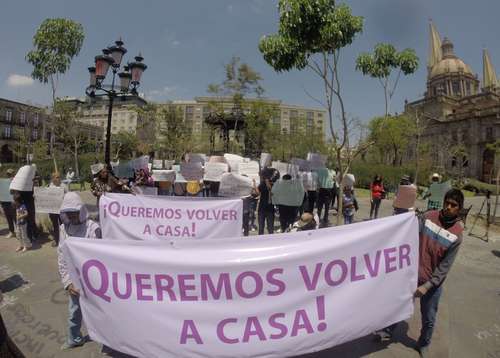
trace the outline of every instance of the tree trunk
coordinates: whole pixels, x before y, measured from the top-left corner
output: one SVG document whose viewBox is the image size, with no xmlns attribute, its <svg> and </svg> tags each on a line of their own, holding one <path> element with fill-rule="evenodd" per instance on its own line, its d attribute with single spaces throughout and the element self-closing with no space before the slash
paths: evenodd
<svg viewBox="0 0 500 358">
<path fill-rule="evenodd" d="M 50 77 L 52 93 L 53 107 L 53 116 L 50 120 L 50 150 L 53 162 L 54 168 L 55 173 L 59 173 L 56 157 L 55 152 L 55 148 L 54 144 L 55 140 L 54 136 L 54 123 L 56 112 L 55 114 L 56 98 L 56 86 L 55 81 L 53 75 L 50 76 Z"/>
<path fill-rule="evenodd" d="M 76 176 L 78 178 L 80 178 L 79 168 L 78 157 L 78 144 L 76 139 L 74 139 L 74 161 Z"/>
</svg>

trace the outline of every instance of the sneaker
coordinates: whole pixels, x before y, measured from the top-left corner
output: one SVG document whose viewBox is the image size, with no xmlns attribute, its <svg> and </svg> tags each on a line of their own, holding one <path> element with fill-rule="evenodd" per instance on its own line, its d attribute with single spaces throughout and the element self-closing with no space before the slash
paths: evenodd
<svg viewBox="0 0 500 358">
<path fill-rule="evenodd" d="M 83 346 L 85 344 L 85 340 L 83 338 L 80 342 L 76 342 L 72 343 L 66 342 L 59 348 L 64 351 L 64 350 L 68 350 L 79 347 Z"/>
<path fill-rule="evenodd" d="M 10 232 L 9 233 L 6 237 L 8 239 L 15 238 L 16 237 L 14 233 Z"/>
</svg>

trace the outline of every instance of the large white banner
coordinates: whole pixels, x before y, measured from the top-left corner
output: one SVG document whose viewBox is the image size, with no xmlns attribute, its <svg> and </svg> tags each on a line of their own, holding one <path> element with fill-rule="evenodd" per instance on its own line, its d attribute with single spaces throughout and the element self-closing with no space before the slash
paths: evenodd
<svg viewBox="0 0 500 358">
<path fill-rule="evenodd" d="M 108 238 L 121 239 L 149 240 L 154 239 L 189 238 L 201 239 L 219 237 L 240 237 L 242 232 L 242 199 L 227 200 L 200 198 L 180 198 L 165 196 L 153 197 L 122 194 L 107 193 L 100 198 L 99 203 L 100 222 L 103 236 Z"/>
<path fill-rule="evenodd" d="M 415 214 L 404 214 L 369 222 L 314 231 L 250 238 L 201 241 L 189 240 L 175 240 L 171 243 L 98 240 L 70 238 L 62 248 L 69 260 L 72 282 L 81 289 L 80 303 L 90 338 L 135 357 L 253 357 L 282 358 L 320 350 L 362 337 L 390 324 L 409 318 L 413 312 L 413 293 L 416 289 L 418 265 L 418 226 Z"/>
</svg>

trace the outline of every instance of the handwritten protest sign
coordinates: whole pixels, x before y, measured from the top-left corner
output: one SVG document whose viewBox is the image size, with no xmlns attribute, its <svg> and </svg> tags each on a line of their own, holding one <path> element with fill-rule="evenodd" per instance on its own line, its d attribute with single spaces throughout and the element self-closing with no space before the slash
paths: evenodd
<svg viewBox="0 0 500 358">
<path fill-rule="evenodd" d="M 205 198 L 185 198 L 177 199 L 167 196 L 154 197 L 107 193 L 99 200 L 99 209 L 103 236 L 116 239 L 133 239 L 138 240 L 184 238 L 190 238 L 203 239 L 215 237 L 233 237 L 241 235 L 242 221 L 242 203 L 241 199 L 231 200 L 213 200 Z"/>
<path fill-rule="evenodd" d="M 272 155 L 269 153 L 261 153 L 260 162 L 260 167 L 262 168 L 270 166 L 272 162 Z"/>
<path fill-rule="evenodd" d="M 142 186 L 134 186 L 132 189 L 133 192 L 138 195 L 143 195 L 154 196 L 158 195 L 158 188 L 154 187 Z"/>
<path fill-rule="evenodd" d="M 244 160 L 244 158 L 238 155 L 227 153 L 223 155 L 229 165 L 231 172 L 238 172 L 238 168 L 240 162 L 241 164 Z"/>
<path fill-rule="evenodd" d="M 203 176 L 203 168 L 201 163 L 197 162 L 198 163 L 181 163 L 180 168 L 180 172 L 184 178 L 188 181 L 191 181 L 202 180 Z"/>
<path fill-rule="evenodd" d="M 176 178 L 176 174 L 175 170 L 153 170 L 152 176 L 154 181 L 157 182 L 174 182 Z"/>
<path fill-rule="evenodd" d="M 260 176 L 259 174 L 260 170 L 259 163 L 255 161 L 251 161 L 247 162 L 241 163 L 240 162 L 238 170 L 240 175 L 243 175 L 255 180 L 257 184 L 257 186 L 260 181 Z"/>
<path fill-rule="evenodd" d="M 41 213 L 59 213 L 60 209 L 64 196 L 64 188 L 55 188 L 51 187 L 47 188 L 41 187 L 35 187 L 34 190 L 35 204 L 35 208 L 36 212 Z"/>
<path fill-rule="evenodd" d="M 322 168 L 324 168 L 326 164 L 326 156 L 322 155 L 318 153 L 308 153 L 307 158 L 308 163 L 309 161 L 310 170 L 314 170 Z"/>
<path fill-rule="evenodd" d="M 5 179 L 0 179 L 0 202 L 12 202 L 13 199 L 11 194 L 10 193 L 10 186 L 11 180 L 7 178 L 3 178 Z"/>
<path fill-rule="evenodd" d="M 414 214 L 404 214 L 378 220 L 376 231 L 370 222 L 325 229 L 260 237 L 213 240 L 176 240 L 165 242 L 115 240 L 67 239 L 62 247 L 64 257 L 68 258 L 70 279 L 81 292 L 80 299 L 84 320 L 91 339 L 131 356 L 142 357 L 175 357 L 182 358 L 235 357 L 242 358 L 257 357 L 278 358 L 305 355 L 366 336 L 379 329 L 407 319 L 413 315 L 414 307 L 412 298 L 416 288 L 418 268 L 418 221 Z M 115 324 L 118 316 L 121 324 Z"/>
<path fill-rule="evenodd" d="M 237 174 L 231 173 L 224 173 L 221 179 L 218 195 L 222 197 L 242 197 L 250 195 L 252 191 L 253 183 L 251 179 Z"/>
<path fill-rule="evenodd" d="M 163 169 L 163 160 L 161 160 L 155 159 L 154 161 L 153 159 L 152 168 L 155 169 Z"/>
<path fill-rule="evenodd" d="M 204 180 L 217 182 L 221 180 L 222 175 L 227 172 L 228 172 L 228 165 L 225 163 L 212 162 L 209 162 L 205 163 L 205 168 Z"/>
<path fill-rule="evenodd" d="M 149 157 L 150 156 L 143 156 L 141 157 L 140 157 L 130 161 L 130 167 L 135 170 L 146 169 L 148 169 Z"/>
<path fill-rule="evenodd" d="M 227 163 L 226 159 L 222 156 L 212 156 L 209 158 L 209 162 L 212 163 Z"/>
<path fill-rule="evenodd" d="M 173 160 L 164 160 L 164 169 L 168 170 L 172 169 L 172 168 L 175 163 L 175 161 Z"/>
</svg>

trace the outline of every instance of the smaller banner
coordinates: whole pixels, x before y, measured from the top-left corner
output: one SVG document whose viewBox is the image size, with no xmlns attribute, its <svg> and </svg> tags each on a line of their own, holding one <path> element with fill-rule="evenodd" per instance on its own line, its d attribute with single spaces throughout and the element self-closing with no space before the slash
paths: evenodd
<svg viewBox="0 0 500 358">
<path fill-rule="evenodd" d="M 228 172 L 229 166 L 228 168 L 228 164 L 224 163 L 214 162 L 208 162 L 206 163 L 205 164 L 204 171 L 205 171 L 203 180 L 207 181 L 211 181 L 218 182 L 222 179 L 221 178 L 224 173 Z"/>
<path fill-rule="evenodd" d="M 244 197 L 250 195 L 253 187 L 253 183 L 251 179 L 237 174 L 231 173 L 225 173 L 221 178 L 219 190 L 218 195 L 222 197 Z"/>
<path fill-rule="evenodd" d="M 242 199 L 224 200 L 216 199 L 161 196 L 156 197 L 148 196 L 107 193 L 100 198 L 99 209 L 102 233 L 104 237 L 120 240 L 157 240 L 179 238 L 186 238 L 203 239 L 217 237 L 240 237 L 242 230 Z"/>
<path fill-rule="evenodd" d="M 181 163 L 180 166 L 180 172 L 186 181 L 195 181 L 202 180 L 203 176 L 203 168 L 201 163 L 197 162 L 198 163 Z"/>
<path fill-rule="evenodd" d="M 64 197 L 64 188 L 54 188 L 50 187 L 48 188 L 38 187 L 34 187 L 35 207 L 36 213 L 54 213 L 58 214 Z"/>
<path fill-rule="evenodd" d="M 10 192 L 10 185 L 11 179 L 5 178 L 1 179 L 0 180 L 0 202 L 12 202 L 12 196 Z"/>
<path fill-rule="evenodd" d="M 157 182 L 174 182 L 176 178 L 176 174 L 175 170 L 153 170 L 152 176 L 154 181 Z"/>
</svg>

